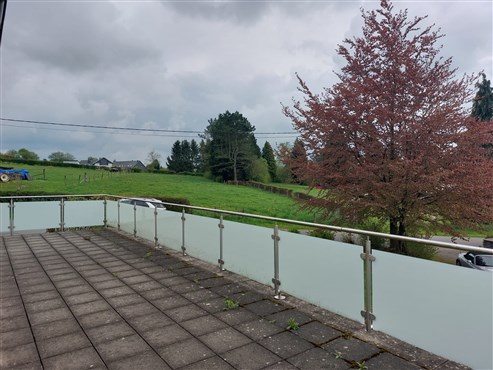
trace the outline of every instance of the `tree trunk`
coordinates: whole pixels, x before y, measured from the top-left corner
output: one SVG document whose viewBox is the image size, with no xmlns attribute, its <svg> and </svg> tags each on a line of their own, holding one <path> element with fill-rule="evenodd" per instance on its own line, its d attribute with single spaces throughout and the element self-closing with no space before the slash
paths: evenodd
<svg viewBox="0 0 493 370">
<path fill-rule="evenodd" d="M 406 231 L 405 224 L 401 221 L 394 217 L 390 217 L 390 234 L 396 235 L 400 235 L 404 236 Z M 390 244 L 389 251 L 400 254 L 407 254 L 406 242 L 399 240 L 390 239 Z"/>
<path fill-rule="evenodd" d="M 235 155 L 233 162 L 233 169 L 234 181 L 236 185 L 238 183 L 237 176 L 237 158 Z"/>
</svg>

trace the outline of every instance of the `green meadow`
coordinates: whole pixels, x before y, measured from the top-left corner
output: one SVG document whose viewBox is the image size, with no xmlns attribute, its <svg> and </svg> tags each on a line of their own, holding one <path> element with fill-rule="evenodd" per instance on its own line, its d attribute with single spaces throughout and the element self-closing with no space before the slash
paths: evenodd
<svg viewBox="0 0 493 370">
<path fill-rule="evenodd" d="M 234 211 L 308 222 L 320 222 L 315 213 L 310 211 L 300 209 L 299 203 L 295 200 L 286 196 L 244 186 L 230 185 L 215 182 L 200 176 L 174 175 L 170 174 L 113 172 L 100 169 L 89 169 L 73 167 L 62 167 L 35 165 L 24 165 L 2 162 L 1 165 L 29 170 L 34 177 L 33 181 L 13 181 L 6 183 L 0 183 L 0 195 L 74 195 L 107 194 L 123 196 L 162 198 L 185 198 L 194 206 Z M 493 225 L 488 225 L 482 230 L 465 230 L 465 235 L 481 237 L 493 234 Z M 288 184 L 273 184 L 274 186 L 286 188 L 299 192 L 308 192 L 308 186 Z M 239 221 L 261 225 L 271 226 L 272 222 L 250 219 L 241 219 L 228 217 Z M 306 228 L 301 226 L 283 224 L 283 228 L 293 230 Z M 318 190 L 314 189 L 309 194 L 318 196 Z M 357 225 L 346 225 L 349 227 L 362 228 Z"/>
<path fill-rule="evenodd" d="M 313 213 L 301 210 L 298 203 L 294 199 L 284 196 L 244 186 L 228 185 L 211 181 L 201 176 L 171 175 L 171 174 L 111 172 L 105 170 L 68 167 L 38 166 L 22 165 L 22 169 L 27 169 L 34 176 L 34 181 L 14 181 L 6 183 L 0 183 L 0 194 L 5 195 L 28 195 L 39 194 L 62 195 L 107 194 L 125 196 L 162 198 L 186 198 L 192 205 L 197 206 L 263 215 L 312 222 L 316 220 Z M 5 163 L 1 165 L 21 168 L 19 164 L 9 163 Z"/>
</svg>

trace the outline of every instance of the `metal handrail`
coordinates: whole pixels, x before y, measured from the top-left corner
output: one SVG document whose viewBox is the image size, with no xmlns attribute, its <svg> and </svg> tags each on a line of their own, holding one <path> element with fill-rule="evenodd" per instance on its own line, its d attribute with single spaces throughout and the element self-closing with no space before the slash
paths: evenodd
<svg viewBox="0 0 493 370">
<path fill-rule="evenodd" d="M 320 228 L 338 232 L 343 232 L 367 236 L 383 237 L 389 239 L 411 242 L 456 250 L 463 250 L 473 252 L 478 252 L 486 254 L 493 254 L 493 249 L 472 246 L 461 244 L 431 240 L 413 237 L 390 234 L 366 230 L 357 229 L 309 222 L 286 219 L 275 217 L 239 212 L 195 206 L 166 202 L 157 202 L 148 200 L 149 203 L 157 204 L 161 204 L 169 206 L 180 207 L 184 209 L 199 210 L 218 214 L 245 217 L 282 223 L 311 227 Z M 31 196 L 1 196 L 0 199 L 50 198 L 89 197 L 91 198 L 98 197 L 107 197 L 117 199 L 126 199 L 137 200 L 142 199 L 138 197 L 120 196 L 108 194 L 86 194 L 84 195 L 53 195 Z"/>
</svg>

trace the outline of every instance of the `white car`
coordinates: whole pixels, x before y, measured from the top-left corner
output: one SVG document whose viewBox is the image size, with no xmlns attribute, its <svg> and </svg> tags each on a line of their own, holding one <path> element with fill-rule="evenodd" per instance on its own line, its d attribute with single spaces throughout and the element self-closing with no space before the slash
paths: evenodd
<svg viewBox="0 0 493 370">
<path fill-rule="evenodd" d="M 134 198 L 130 199 L 123 199 L 119 202 L 121 203 L 139 206 L 150 208 L 154 209 L 155 208 L 159 210 L 166 210 L 166 207 L 162 203 L 160 200 L 152 198 Z"/>
</svg>

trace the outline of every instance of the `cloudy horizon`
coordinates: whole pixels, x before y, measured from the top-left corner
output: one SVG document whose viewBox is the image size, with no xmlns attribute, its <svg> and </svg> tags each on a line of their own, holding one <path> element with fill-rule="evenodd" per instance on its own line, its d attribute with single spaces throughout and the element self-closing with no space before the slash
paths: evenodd
<svg viewBox="0 0 493 370">
<path fill-rule="evenodd" d="M 0 70 L 1 84 L 1 117 L 13 119 L 120 127 L 186 131 L 204 131 L 210 119 L 226 111 L 240 111 L 256 128 L 256 133 L 293 132 L 291 122 L 282 114 L 281 104 L 290 104 L 292 97 L 298 97 L 295 72 L 299 74 L 313 91 L 319 92 L 337 82 L 336 73 L 345 61 L 334 51 L 345 37 L 361 36 L 362 21 L 360 7 L 368 10 L 378 8 L 379 2 L 357 1 L 295 2 L 201 1 L 182 2 L 38 1 L 10 1 L 7 8 L 1 48 Z M 1 126 L 0 152 L 24 147 L 44 158 L 56 151 L 68 152 L 81 160 L 90 156 L 121 160 L 144 160 L 152 149 L 161 154 L 163 166 L 175 140 L 199 138 L 195 133 L 140 133 L 52 126 L 3 121 Z M 493 3 L 477 1 L 438 1 L 432 2 L 394 1 L 395 9 L 408 9 L 410 17 L 428 15 L 422 26 L 435 24 L 445 36 L 441 40 L 443 57 L 452 57 L 458 76 L 484 71 L 491 81 L 493 73 Z M 273 145 L 293 140 L 295 135 L 256 135 L 260 147 L 266 139 Z"/>
</svg>

